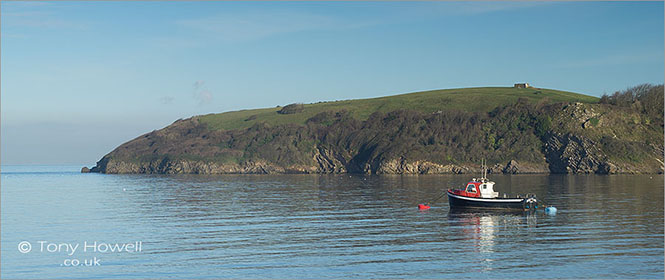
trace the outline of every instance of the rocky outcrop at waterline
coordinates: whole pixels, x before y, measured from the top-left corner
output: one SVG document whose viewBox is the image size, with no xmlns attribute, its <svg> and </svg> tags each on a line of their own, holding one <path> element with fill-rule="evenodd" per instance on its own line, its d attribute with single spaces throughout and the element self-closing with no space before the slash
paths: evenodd
<svg viewBox="0 0 665 280">
<path fill-rule="evenodd" d="M 319 173 L 315 168 L 307 166 L 291 166 L 285 167 L 279 166 L 265 162 L 246 162 L 242 164 L 230 164 L 180 159 L 170 159 L 166 158 L 158 161 L 140 162 L 130 162 L 109 160 L 104 162 L 100 162 L 97 166 L 92 169 L 92 172 L 96 172 L 112 174 L 126 174 L 130 173 L 147 174 L 272 174 L 276 173 L 281 174 L 298 174 Z"/>
<path fill-rule="evenodd" d="M 281 174 L 292 173 L 313 174 L 357 173 L 370 174 L 475 174 L 480 172 L 479 162 L 484 159 L 490 164 L 489 172 L 509 174 L 543 173 L 595 174 L 642 173 L 663 173 L 663 131 L 662 120 L 653 121 L 637 110 L 605 104 L 573 103 L 533 103 L 520 100 L 513 104 L 500 106 L 489 112 L 470 112 L 454 110 L 440 110 L 430 113 L 402 109 L 388 112 L 377 111 L 362 119 L 343 109 L 318 113 L 302 121 L 274 124 L 258 121 L 256 115 L 245 117 L 240 121 L 253 123 L 249 128 L 221 129 L 208 119 L 199 116 L 177 121 L 162 129 L 153 131 L 123 144 L 102 158 L 90 171 L 110 174 L 131 173 L 154 174 Z M 275 117 L 290 117 L 297 121 L 298 114 L 305 114 L 309 105 L 303 105 L 303 109 L 291 114 L 281 114 L 274 110 Z"/>
<path fill-rule="evenodd" d="M 590 140 L 570 134 L 563 135 L 553 134 L 545 144 L 545 154 L 548 161 L 551 173 L 599 173 L 604 174 L 613 173 L 617 173 L 618 169 L 614 164 L 609 161 L 607 155 L 602 151 Z"/>
<path fill-rule="evenodd" d="M 93 167 L 91 172 L 95 172 L 111 174 L 334 174 L 347 173 L 343 166 L 330 167 L 295 165 L 285 167 L 266 162 L 248 162 L 241 164 L 227 164 L 211 162 L 186 160 L 179 159 L 175 160 L 166 159 L 159 161 L 142 162 L 132 163 L 112 160 L 101 162 L 95 167 Z M 394 160 L 380 165 L 375 171 L 370 169 L 361 173 L 372 174 L 473 174 L 481 172 L 481 167 L 477 165 L 442 165 L 430 162 L 420 162 L 407 163 Z M 529 173 L 548 173 L 548 168 L 532 168 L 515 169 L 517 163 L 513 160 L 498 172 L 490 168 L 490 173 L 524 174 Z"/>
</svg>

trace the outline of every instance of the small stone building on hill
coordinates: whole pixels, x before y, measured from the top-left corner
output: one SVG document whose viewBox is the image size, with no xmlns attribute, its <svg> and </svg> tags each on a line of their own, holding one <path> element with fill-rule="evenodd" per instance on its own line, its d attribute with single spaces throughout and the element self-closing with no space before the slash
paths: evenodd
<svg viewBox="0 0 665 280">
<path fill-rule="evenodd" d="M 514 83 L 514 88 L 532 88 L 532 86 L 527 83 L 516 83 L 515 85 Z"/>
</svg>

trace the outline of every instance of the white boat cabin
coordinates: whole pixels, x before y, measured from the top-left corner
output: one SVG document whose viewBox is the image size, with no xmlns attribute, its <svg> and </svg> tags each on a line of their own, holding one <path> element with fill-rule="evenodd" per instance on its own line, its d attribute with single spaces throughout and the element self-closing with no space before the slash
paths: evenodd
<svg viewBox="0 0 665 280">
<path fill-rule="evenodd" d="M 499 195 L 499 193 L 494 191 L 493 187 L 494 187 L 495 182 L 491 181 L 486 178 L 481 178 L 479 179 L 473 178 L 472 181 L 467 184 L 466 193 L 477 193 L 479 189 L 479 197 L 484 198 L 497 198 Z"/>
</svg>

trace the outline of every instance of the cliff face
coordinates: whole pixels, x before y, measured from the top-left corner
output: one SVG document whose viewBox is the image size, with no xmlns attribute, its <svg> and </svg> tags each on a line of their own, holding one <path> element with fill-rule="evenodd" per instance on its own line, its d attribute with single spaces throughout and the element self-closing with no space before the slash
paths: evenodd
<svg viewBox="0 0 665 280">
<path fill-rule="evenodd" d="M 427 114 L 406 110 L 383 113 L 376 112 L 363 121 L 355 119 L 343 110 L 318 114 L 301 124 L 270 125 L 258 123 L 248 128 L 231 130 L 212 129 L 198 117 L 177 121 L 168 127 L 145 134 L 120 146 L 102 158 L 90 171 L 104 173 L 215 174 L 240 173 L 256 174 L 277 173 L 337 173 L 408 174 L 479 173 L 479 161 L 484 158 L 491 164 L 490 173 L 592 173 L 603 174 L 626 173 L 663 173 L 663 126 L 642 121 L 640 113 L 625 109 L 620 110 L 610 105 L 576 103 L 536 104 L 518 103 L 500 107 L 488 113 L 461 112 L 448 110 Z"/>
</svg>

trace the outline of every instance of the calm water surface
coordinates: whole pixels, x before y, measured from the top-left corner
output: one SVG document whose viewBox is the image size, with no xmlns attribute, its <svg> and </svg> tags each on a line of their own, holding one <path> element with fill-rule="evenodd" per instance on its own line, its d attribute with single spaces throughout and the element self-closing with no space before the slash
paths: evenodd
<svg viewBox="0 0 665 280">
<path fill-rule="evenodd" d="M 491 176 L 500 192 L 523 193 L 532 192 L 559 209 L 556 216 L 489 213 L 450 213 L 445 197 L 426 211 L 419 211 L 416 205 L 439 196 L 443 189 L 465 183 L 470 175 L 431 176 L 293 175 L 164 176 L 80 174 L 77 166 L 3 166 L 1 181 L 1 278 L 10 278 L 660 278 L 664 277 L 663 175 L 578 176 L 548 175 Z M 141 241 L 141 250 L 94 252 L 91 244 L 121 244 Z M 71 267 L 63 263 L 77 259 L 81 264 L 96 258 L 100 265 Z M 19 243 L 25 241 L 31 244 L 30 252 L 19 253 Z M 64 244 L 79 244 L 77 251 L 66 250 Z"/>
</svg>

